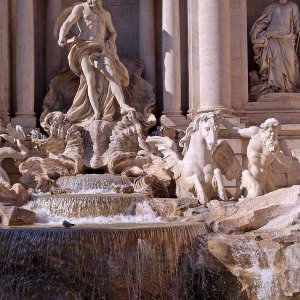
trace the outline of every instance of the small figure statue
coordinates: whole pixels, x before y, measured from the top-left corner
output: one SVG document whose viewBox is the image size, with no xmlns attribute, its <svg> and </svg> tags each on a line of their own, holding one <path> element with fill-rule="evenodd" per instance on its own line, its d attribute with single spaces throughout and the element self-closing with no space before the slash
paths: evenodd
<svg viewBox="0 0 300 300">
<path fill-rule="evenodd" d="M 7 127 L 6 133 L 0 135 L 0 137 L 12 145 L 15 143 L 20 150 L 19 152 L 11 147 L 4 147 L 0 148 L 0 183 L 9 188 L 11 187 L 9 178 L 7 174 L 3 168 L 1 166 L 3 160 L 6 159 L 13 159 L 16 161 L 21 161 L 26 159 L 28 155 L 29 151 L 27 147 L 22 143 L 26 138 L 26 136 L 24 132 L 22 127 L 20 126 L 13 127 L 10 123 Z"/>
<path fill-rule="evenodd" d="M 260 67 L 261 84 L 264 86 L 267 81 L 266 88 L 268 92 L 295 92 L 299 77 L 299 65 L 296 53 L 299 40 L 298 35 L 300 30 L 299 25 L 299 11 L 298 7 L 294 2 L 287 0 L 276 0 L 266 8 L 263 13 L 255 22 L 250 31 L 250 35 L 252 40 L 254 53 L 254 60 Z"/>
<path fill-rule="evenodd" d="M 73 122 L 78 123 L 85 120 L 90 117 L 95 120 L 101 120 L 112 121 L 116 109 L 114 101 L 115 98 L 119 104 L 121 115 L 135 110 L 126 104 L 121 85 L 126 86 L 130 83 L 127 69 L 120 61 L 117 55 L 115 42 L 117 34 L 112 22 L 110 13 L 103 8 L 101 0 L 87 0 L 87 2 L 76 4 L 71 7 L 66 9 L 58 19 L 57 26 L 60 27 L 58 41 L 59 46 L 63 47 L 68 44 L 70 50 L 68 58 L 71 70 L 80 77 L 80 84 L 72 105 L 67 113 L 67 117 Z"/>
<path fill-rule="evenodd" d="M 248 170 L 243 171 L 242 178 L 242 187 L 247 190 L 247 197 L 256 197 L 276 190 L 276 186 L 272 174 L 272 163 L 276 160 L 281 164 L 289 168 L 293 165 L 293 160 L 291 156 L 287 156 L 280 150 L 280 146 L 278 138 L 280 131 L 280 122 L 274 118 L 269 118 L 259 126 L 254 126 L 247 128 L 240 128 L 226 119 L 222 121 L 225 127 L 234 134 L 238 134 L 242 138 L 246 138 L 250 139 L 247 149 L 248 166 Z"/>
</svg>

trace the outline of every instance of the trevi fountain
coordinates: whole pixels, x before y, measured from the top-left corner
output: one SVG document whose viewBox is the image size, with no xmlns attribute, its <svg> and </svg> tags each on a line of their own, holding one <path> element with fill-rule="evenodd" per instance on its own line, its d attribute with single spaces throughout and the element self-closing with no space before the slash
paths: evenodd
<svg viewBox="0 0 300 300">
<path fill-rule="evenodd" d="M 107 299 L 214 299 L 218 300 L 269 299 L 300 299 L 300 83 L 298 53 L 300 28 L 299 1 L 277 0 L 106 0 L 89 0 L 81 2 L 62 0 L 0 0 L 1 23 L 0 34 L 2 45 L 0 51 L 1 74 L 0 95 L 0 299 Z M 50 86 L 44 94 L 40 88 L 42 84 Z"/>
</svg>

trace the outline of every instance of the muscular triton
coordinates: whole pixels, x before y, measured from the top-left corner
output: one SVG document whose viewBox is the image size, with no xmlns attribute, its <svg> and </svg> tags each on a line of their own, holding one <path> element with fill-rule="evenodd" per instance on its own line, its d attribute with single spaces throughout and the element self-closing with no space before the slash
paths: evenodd
<svg viewBox="0 0 300 300">
<path fill-rule="evenodd" d="M 293 161 L 291 156 L 288 156 L 283 153 L 280 148 L 280 143 L 278 137 L 280 130 L 280 124 L 278 120 L 274 118 L 269 118 L 259 126 L 252 126 L 248 128 L 240 128 L 226 119 L 222 120 L 224 126 L 234 134 L 238 134 L 242 138 L 246 138 L 250 140 L 247 148 L 248 170 L 243 172 L 243 176 L 247 175 L 248 178 L 251 178 L 252 182 L 256 182 L 260 188 L 261 194 L 265 194 L 277 190 L 273 179 L 272 168 L 272 164 L 276 159 L 280 164 L 290 168 L 292 165 Z"/>
</svg>

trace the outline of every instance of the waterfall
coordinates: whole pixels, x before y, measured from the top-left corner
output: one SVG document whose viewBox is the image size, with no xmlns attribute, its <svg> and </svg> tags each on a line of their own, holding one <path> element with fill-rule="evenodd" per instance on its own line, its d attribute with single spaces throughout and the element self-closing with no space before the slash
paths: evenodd
<svg viewBox="0 0 300 300">
<path fill-rule="evenodd" d="M 190 225 L 162 225 L 149 227 L 145 225 L 133 226 L 116 225 L 96 228 L 60 229 L 29 228 L 0 230 L 0 241 L 1 245 L 0 260 L 0 283 L 2 299 L 49 299 L 68 299 L 195 299 L 198 289 L 191 288 L 198 282 L 194 282 L 196 273 L 202 273 L 194 265 L 198 245 L 196 237 L 207 232 L 204 224 Z"/>
</svg>

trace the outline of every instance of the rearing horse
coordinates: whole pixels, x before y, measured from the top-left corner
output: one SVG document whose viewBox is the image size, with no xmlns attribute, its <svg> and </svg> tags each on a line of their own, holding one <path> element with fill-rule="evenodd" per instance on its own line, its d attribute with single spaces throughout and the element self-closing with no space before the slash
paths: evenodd
<svg viewBox="0 0 300 300">
<path fill-rule="evenodd" d="M 219 112 L 211 112 L 207 113 L 203 113 L 197 116 L 187 129 L 185 135 L 181 140 L 179 144 L 183 148 L 183 153 L 184 157 L 181 163 L 181 170 L 180 175 L 177 180 L 177 188 L 176 192 L 177 196 L 184 197 L 196 196 L 199 200 L 201 204 L 206 204 L 208 200 L 210 200 L 218 195 L 221 200 L 227 200 L 225 189 L 222 180 L 221 172 L 214 163 L 212 155 L 217 146 L 217 142 L 220 124 L 219 121 L 220 116 Z"/>
<path fill-rule="evenodd" d="M 223 183 L 221 171 L 217 167 L 213 160 L 213 152 L 217 146 L 217 141 L 220 123 L 219 121 L 220 115 L 219 111 L 199 114 L 192 123 L 188 127 L 185 135 L 181 140 L 179 144 L 184 148 L 182 153 L 183 160 L 178 153 L 175 144 L 169 137 L 149 137 L 147 140 L 153 150 L 153 144 L 163 154 L 165 163 L 164 168 L 173 171 L 176 182 L 176 195 L 181 198 L 188 197 L 194 197 L 198 198 L 201 204 L 205 204 L 210 200 L 216 197 L 222 200 L 228 200 Z"/>
</svg>

